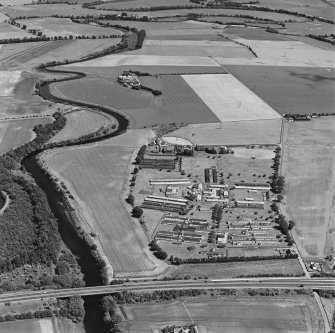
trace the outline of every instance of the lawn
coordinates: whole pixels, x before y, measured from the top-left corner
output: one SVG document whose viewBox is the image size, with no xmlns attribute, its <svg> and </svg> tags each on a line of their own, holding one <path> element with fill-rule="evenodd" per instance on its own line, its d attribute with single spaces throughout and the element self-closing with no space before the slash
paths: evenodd
<svg viewBox="0 0 335 333">
<path fill-rule="evenodd" d="M 182 77 L 187 83 L 198 95 L 202 100 L 222 122 L 229 121 L 252 120 L 276 119 L 281 118 L 279 114 L 233 76 L 225 74 L 226 75 L 183 75 Z"/>
<path fill-rule="evenodd" d="M 154 97 L 151 93 L 142 90 L 138 91 L 122 86 L 116 82 L 116 78 L 88 78 L 77 81 L 67 82 L 56 84 L 54 90 L 56 94 L 68 98 L 96 104 L 101 104 L 119 110 L 127 115 L 132 121 L 132 126 L 136 128 L 141 128 L 158 124 L 169 124 L 174 122 L 181 123 L 195 123 L 218 122 L 218 119 L 202 101 L 181 76 L 175 75 L 167 75 L 158 78 L 152 77 L 141 77 L 140 82 L 149 87 L 162 91 L 162 96 Z"/>
<path fill-rule="evenodd" d="M 78 36 L 89 36 L 116 35 L 121 36 L 120 31 L 112 28 L 106 28 L 88 24 L 80 24 L 72 22 L 69 18 L 53 18 L 47 17 L 49 18 L 42 18 L 16 21 L 22 25 L 26 25 L 28 29 L 37 29 L 35 30 L 40 31 L 45 35 L 50 37 L 59 36 L 68 36 L 72 35 L 73 37 Z"/>
<path fill-rule="evenodd" d="M 50 142 L 55 142 L 60 141 L 77 138 L 83 135 L 92 133 L 96 131 L 100 128 L 104 126 L 112 125 L 115 121 L 112 117 L 107 114 L 86 110 L 78 110 L 66 114 L 67 122 L 65 128 L 61 130 L 58 134 L 51 139 Z"/>
<path fill-rule="evenodd" d="M 147 245 L 148 241 L 138 222 L 131 218 L 129 211 L 130 207 L 125 202 L 126 194 L 128 190 L 127 184 L 130 173 L 130 163 L 137 148 L 115 147 L 111 138 L 111 146 L 108 140 L 100 144 L 88 145 L 81 147 L 62 149 L 54 151 L 44 157 L 47 164 L 54 173 L 68 185 L 78 204 L 85 221 L 98 236 L 105 254 L 109 260 L 116 274 L 141 274 L 150 273 L 157 265 L 153 256 L 149 253 Z"/>
<path fill-rule="evenodd" d="M 31 319 L 29 320 L 22 320 L 4 323 L 0 323 L 0 331 L 3 333 L 18 333 L 16 332 L 25 333 L 53 333 L 55 332 L 52 321 L 51 319 Z"/>
<path fill-rule="evenodd" d="M 276 144 L 280 143 L 280 138 L 282 119 L 274 119 L 270 120 L 241 121 L 217 123 L 215 124 L 191 124 L 181 128 L 166 135 L 169 137 L 173 137 L 182 138 L 188 140 L 194 144 L 199 145 L 236 145 L 259 144 Z"/>
<path fill-rule="evenodd" d="M 182 325 L 195 323 L 201 333 L 207 332 L 216 333 L 240 333 L 245 332 L 260 333 L 281 332 L 285 333 L 294 332 L 312 332 L 312 325 L 309 313 L 309 306 L 305 303 L 300 303 L 292 298 L 273 300 L 265 299 L 253 299 L 249 298 L 242 301 L 237 299 L 206 299 L 202 300 L 189 298 L 182 301 L 175 301 L 159 303 L 127 305 L 123 307 L 125 313 L 129 319 L 125 322 L 125 332 L 151 332 L 155 329 L 169 325 Z"/>
<path fill-rule="evenodd" d="M 335 235 L 333 231 L 335 227 L 334 210 L 333 204 L 334 200 L 335 176 L 334 167 L 335 159 L 334 150 L 335 134 L 334 129 L 335 125 L 334 118 L 327 118 L 315 120 L 304 123 L 286 123 L 286 129 L 284 151 L 283 170 L 286 180 L 287 205 L 286 209 L 289 215 L 296 223 L 295 234 L 295 238 L 303 256 L 307 256 L 324 257 L 329 254 L 334 254 Z"/>
<path fill-rule="evenodd" d="M 335 91 L 335 69 L 302 67 L 286 67 L 264 66 L 225 66 L 234 76 L 277 111 L 280 113 L 297 113 L 301 114 L 322 113 L 334 112 L 335 98 L 334 89 Z"/>
<path fill-rule="evenodd" d="M 51 117 L 43 117 L 39 118 L 32 118 L 12 120 L 0 120 L 0 154 L 4 153 L 11 149 L 15 148 L 31 140 L 35 137 L 35 133 L 33 131 L 34 126 L 38 124 L 44 124 L 52 122 L 54 119 Z"/>
</svg>

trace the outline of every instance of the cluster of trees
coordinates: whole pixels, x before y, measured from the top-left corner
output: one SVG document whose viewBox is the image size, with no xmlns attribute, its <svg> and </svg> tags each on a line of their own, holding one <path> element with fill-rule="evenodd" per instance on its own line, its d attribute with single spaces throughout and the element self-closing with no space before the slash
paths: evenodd
<svg viewBox="0 0 335 333">
<path fill-rule="evenodd" d="M 333 45 L 335 45 L 335 34 L 327 35 L 317 35 L 309 34 L 305 36 L 308 37 L 321 41 L 329 43 Z"/>
<path fill-rule="evenodd" d="M 31 311 L 17 314 L 9 314 L 0 316 L 0 323 L 5 322 L 19 320 L 25 320 L 29 319 L 38 318 L 59 317 L 66 317 L 70 319 L 74 322 L 83 322 L 85 314 L 84 305 L 84 301 L 79 297 L 71 297 L 57 300 L 56 307 L 52 309 L 51 307 L 45 309 L 32 312 Z"/>
<path fill-rule="evenodd" d="M 150 249 L 157 258 L 163 260 L 167 259 L 168 255 L 158 244 L 154 239 L 149 245 L 150 247 Z"/>
<path fill-rule="evenodd" d="M 279 175 L 279 171 L 281 155 L 281 148 L 279 147 L 278 146 L 275 150 L 275 156 L 273 160 L 274 161 L 273 168 L 274 172 L 273 173 L 271 184 L 271 189 L 273 193 L 281 193 L 284 187 L 285 183 L 285 181 L 284 176 Z"/>
<path fill-rule="evenodd" d="M 212 220 L 217 223 L 218 227 L 219 226 L 222 219 L 223 210 L 223 206 L 221 204 L 217 204 L 213 207 L 212 216 Z"/>
<path fill-rule="evenodd" d="M 162 92 L 158 90 L 148 87 L 147 87 L 143 85 L 142 85 L 139 87 L 143 90 L 149 91 L 150 92 L 155 96 L 157 96 L 162 95 Z"/>
<path fill-rule="evenodd" d="M 135 160 L 135 164 L 141 164 L 139 163 L 143 160 L 147 147 L 146 145 L 142 145 L 138 152 L 136 157 Z"/>
<path fill-rule="evenodd" d="M 221 256 L 204 258 L 187 258 L 182 260 L 182 264 L 194 264 L 211 263 L 215 263 L 234 262 L 255 261 L 260 260 L 264 260 L 285 259 L 295 259 L 299 256 L 296 254 L 288 254 L 284 256 L 276 255 L 271 256 L 267 256 L 239 257 L 225 257 Z"/>
<path fill-rule="evenodd" d="M 101 308 L 104 313 L 104 317 L 103 319 L 106 326 L 107 326 L 108 332 L 113 333 L 119 333 L 123 332 L 121 324 L 122 322 L 122 318 L 117 312 L 117 302 L 112 298 L 114 297 L 107 295 L 109 296 L 104 296 L 101 301 Z"/>
<path fill-rule="evenodd" d="M 188 329 L 188 332 L 191 333 L 197 333 L 198 331 L 195 324 L 191 324 L 193 325 L 182 325 L 183 329 Z M 162 328 L 161 332 L 164 333 L 173 333 L 175 328 L 179 328 L 181 326 L 177 326 L 173 325 L 174 326 L 167 326 L 163 328 Z"/>
<path fill-rule="evenodd" d="M 286 220 L 284 215 L 280 214 L 276 217 L 275 221 L 278 225 L 278 229 L 287 237 L 287 242 L 289 246 L 293 245 L 294 244 L 294 240 L 289 231 L 292 230 L 295 225 L 295 222 L 291 220 L 288 223 Z"/>
<path fill-rule="evenodd" d="M 116 11 L 135 12 L 156 11 L 170 10 L 189 9 L 193 9 L 202 8 L 201 6 L 189 5 L 178 5 L 162 6 L 142 7 L 122 9 L 112 8 L 96 8 L 96 6 L 102 4 L 103 2 L 98 1 L 94 3 L 86 3 L 82 6 L 87 8 L 110 11 Z"/>
<path fill-rule="evenodd" d="M 137 42 L 135 48 L 139 49 L 142 48 L 143 43 L 146 36 L 146 31 L 142 29 L 136 32 L 137 36 Z"/>
</svg>

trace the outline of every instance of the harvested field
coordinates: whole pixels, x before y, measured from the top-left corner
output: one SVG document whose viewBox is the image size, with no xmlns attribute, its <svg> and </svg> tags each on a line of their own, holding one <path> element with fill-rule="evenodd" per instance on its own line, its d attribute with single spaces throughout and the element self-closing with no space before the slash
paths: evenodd
<svg viewBox="0 0 335 333">
<path fill-rule="evenodd" d="M 101 10 L 94 10 L 94 13 L 91 9 L 83 8 L 81 4 L 75 5 L 69 5 L 65 3 L 56 3 L 54 4 L 37 4 L 25 5 L 13 6 L 1 7 L 1 12 L 13 18 L 22 17 L 26 16 L 27 17 L 37 16 L 40 17 L 50 17 L 50 15 L 58 15 L 62 16 L 75 15 L 73 16 L 82 15 L 98 15 L 107 13 Z"/>
<path fill-rule="evenodd" d="M 55 93 L 68 98 L 98 104 L 102 104 L 120 110 L 132 120 L 133 127 L 140 128 L 157 124 L 169 124 L 174 122 L 181 123 L 195 123 L 216 122 L 219 120 L 180 76 L 172 75 L 169 75 L 158 78 L 152 77 L 141 77 L 140 80 L 144 85 L 160 90 L 163 94 L 155 98 L 150 92 L 132 90 L 129 88 L 121 86 L 116 80 L 98 79 L 93 78 L 61 83 L 54 86 Z M 183 112 L 179 112 L 182 108 Z"/>
<path fill-rule="evenodd" d="M 245 86 L 231 75 L 183 75 L 182 77 L 199 96 L 203 101 L 222 122 L 228 121 L 251 120 L 278 119 L 281 116 Z"/>
<path fill-rule="evenodd" d="M 22 38 L 27 37 L 31 37 L 32 35 L 25 31 L 13 25 L 6 23 L 0 23 L 0 39 Z"/>
<path fill-rule="evenodd" d="M 128 205 L 124 201 L 128 187 L 127 183 L 130 172 L 130 163 L 137 148 L 123 148 L 110 145 L 107 140 L 102 143 L 67 149 L 60 149 L 43 156 L 46 163 L 57 176 L 65 181 L 79 206 L 80 215 L 89 226 L 98 236 L 105 254 L 109 260 L 116 274 L 150 274 L 157 266 L 156 261 L 147 248 L 148 241 L 138 222 L 131 218 Z M 84 223 L 83 227 L 88 226 Z"/>
<path fill-rule="evenodd" d="M 253 66 L 225 66 L 235 77 L 276 110 L 281 113 L 297 113 L 301 114 L 324 113 L 334 112 L 335 100 L 335 70 L 326 68 L 294 67 Z"/>
<path fill-rule="evenodd" d="M 176 56 L 180 55 L 185 56 L 212 57 L 235 58 L 251 58 L 255 56 L 246 48 L 233 42 L 223 41 L 190 40 L 145 40 L 142 48 L 131 52 L 131 54 L 147 55 Z"/>
<path fill-rule="evenodd" d="M 335 62 L 332 50 L 324 50 L 304 43 L 299 41 L 280 41 L 258 40 L 251 40 L 240 38 L 235 40 L 251 47 L 258 57 L 253 59 L 229 59 L 222 57 L 216 57 L 215 60 L 222 65 L 245 65 L 278 66 L 288 66 L 311 67 L 323 67 L 330 68 L 335 67 Z"/>
<path fill-rule="evenodd" d="M 130 66 L 134 65 L 139 66 L 211 66 L 220 67 L 216 62 L 211 59 L 207 57 L 196 57 L 174 56 L 141 55 L 132 55 L 132 52 L 128 52 L 123 55 L 109 55 L 96 59 L 88 61 L 69 65 L 71 67 L 102 67 L 125 66 Z"/>
<path fill-rule="evenodd" d="M 274 119 L 272 120 L 240 121 L 232 122 L 227 122 L 212 124 L 191 124 L 181 128 L 168 134 L 168 136 L 172 136 L 185 139 L 197 145 L 236 145 L 259 144 L 276 144 L 280 143 L 280 138 L 282 119 Z"/>
<path fill-rule="evenodd" d="M 54 142 L 66 140 L 71 139 L 78 138 L 83 135 L 92 133 L 96 131 L 101 127 L 111 125 L 115 122 L 113 118 L 107 114 L 100 113 L 87 110 L 77 110 L 79 111 L 74 111 L 66 115 L 67 122 L 65 128 L 61 130 L 58 134 L 51 139 L 50 142 Z"/>
<path fill-rule="evenodd" d="M 210 332 L 213 333 L 240 333 L 245 332 L 260 333 L 281 332 L 285 333 L 302 331 L 307 332 L 312 332 L 312 325 L 309 313 L 314 304 L 307 305 L 307 302 L 300 302 L 292 298 L 282 299 L 258 299 L 248 298 L 241 296 L 243 300 L 234 299 L 225 297 L 220 299 L 196 299 L 190 298 L 180 301 L 176 301 L 157 303 L 127 305 L 123 306 L 124 311 L 127 316 L 125 332 L 152 332 L 161 327 L 173 325 L 183 325 L 195 323 L 200 333 Z M 309 301 L 313 302 L 311 298 Z"/>
<path fill-rule="evenodd" d="M 16 21 L 22 25 L 27 25 L 27 29 L 37 29 L 35 30 L 40 31 L 45 35 L 50 37 L 59 36 L 68 36 L 72 35 L 73 37 L 80 36 L 91 36 L 116 35 L 121 36 L 120 31 L 112 28 L 106 28 L 88 24 L 83 24 L 73 23 L 70 19 L 64 18 L 45 18 L 22 20 Z"/>
<path fill-rule="evenodd" d="M 21 79 L 21 71 L 0 71 L 0 95 L 1 97 L 5 97 L 13 95 L 15 86 Z"/>
<path fill-rule="evenodd" d="M 334 166 L 335 160 L 334 147 L 335 137 L 335 122 L 333 117 L 326 117 L 328 118 L 314 120 L 304 123 L 295 122 L 285 124 L 285 140 L 283 160 L 283 173 L 286 179 L 286 186 L 287 200 L 286 209 L 290 217 L 296 222 L 295 233 L 295 239 L 303 256 L 312 257 L 324 257 L 330 254 L 334 255 L 335 233 L 334 234 L 335 224 L 334 193 L 335 183 L 335 170 Z"/>
<path fill-rule="evenodd" d="M 35 137 L 35 133 L 33 131 L 34 126 L 38 124 L 46 124 L 52 122 L 54 119 L 51 117 L 44 117 L 40 118 L 29 118 L 25 119 L 21 118 L 16 120 L 0 120 L 0 154 L 4 153 L 11 149 L 15 148 L 31 140 Z"/>
<path fill-rule="evenodd" d="M 112 39 L 84 40 L 65 40 L 45 42 L 26 43 L 3 45 L 0 51 L 0 68 L 7 70 L 10 68 L 17 68 L 26 69 L 31 68 L 40 64 L 52 61 L 58 61 L 67 59 L 72 60 L 82 57 L 91 53 L 96 52 L 118 43 L 119 39 L 118 38 Z"/>
</svg>

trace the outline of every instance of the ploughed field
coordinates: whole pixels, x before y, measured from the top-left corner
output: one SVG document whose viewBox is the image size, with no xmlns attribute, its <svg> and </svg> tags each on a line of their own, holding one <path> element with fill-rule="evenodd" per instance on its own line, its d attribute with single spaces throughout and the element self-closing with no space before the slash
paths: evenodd
<svg viewBox="0 0 335 333">
<path fill-rule="evenodd" d="M 295 232 L 296 236 L 295 238 L 303 256 L 312 256 L 323 257 L 333 253 L 335 240 L 333 231 L 335 227 L 334 193 L 335 183 L 335 156 L 334 152 L 335 148 L 335 122 L 333 117 L 326 117 L 322 119 L 314 119 L 308 122 L 302 122 L 286 123 L 286 138 L 283 153 L 283 173 L 286 179 L 287 205 L 286 209 L 289 215 L 296 223 Z"/>
<path fill-rule="evenodd" d="M 128 318 L 125 323 L 125 332 L 151 332 L 155 329 L 167 326 L 178 325 L 191 325 L 193 322 L 197 327 L 200 333 L 210 332 L 213 333 L 242 333 L 246 332 L 259 333 L 268 333 L 281 332 L 285 333 L 294 332 L 312 332 L 312 325 L 309 311 L 312 306 L 296 300 L 292 298 L 277 299 L 271 300 L 265 297 L 263 299 L 257 298 L 256 299 L 243 297 L 243 301 L 236 299 L 224 299 L 228 297 L 223 296 L 220 300 L 216 299 L 195 299 L 189 298 L 185 300 L 157 303 L 132 304 L 123 306 L 123 312 Z"/>
<path fill-rule="evenodd" d="M 313 113 L 333 113 L 335 102 L 335 73 L 334 69 L 325 68 L 295 67 L 255 66 L 239 66 L 227 65 L 226 67 L 233 75 L 278 112 L 282 114 L 287 113 L 312 114 Z"/>
<path fill-rule="evenodd" d="M 101 144 L 87 145 L 80 147 L 60 149 L 46 155 L 45 160 L 52 172 L 66 183 L 74 196 L 84 219 L 96 234 L 102 245 L 105 254 L 113 267 L 115 273 L 140 273 L 146 271 L 150 271 L 155 268 L 154 257 L 146 250 L 148 241 L 138 222 L 132 219 L 125 203 L 127 183 L 130 172 L 129 167 L 133 154 L 138 148 L 131 148 L 110 146 L 107 140 Z"/>
</svg>

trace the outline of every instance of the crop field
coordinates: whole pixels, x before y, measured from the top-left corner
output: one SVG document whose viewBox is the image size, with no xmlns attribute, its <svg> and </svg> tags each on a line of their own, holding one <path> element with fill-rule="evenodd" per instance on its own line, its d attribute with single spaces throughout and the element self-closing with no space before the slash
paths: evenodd
<svg viewBox="0 0 335 333">
<path fill-rule="evenodd" d="M 51 319 L 31 319 L 29 320 L 22 320 L 14 321 L 3 323 L 0 324 L 0 331 L 3 333 L 18 333 L 16 332 L 25 333 L 52 333 L 56 332 L 54 329 L 53 324 Z"/>
<path fill-rule="evenodd" d="M 253 54 L 246 48 L 233 42 L 223 41 L 192 40 L 145 40 L 142 48 L 131 52 L 131 54 L 148 55 L 175 56 L 182 55 L 180 56 L 205 57 L 209 56 L 211 57 L 234 58 L 254 58 Z"/>
<path fill-rule="evenodd" d="M 288 38 L 282 35 L 267 32 L 265 29 L 258 28 L 254 28 L 248 27 L 250 28 L 240 27 L 228 27 L 223 30 L 224 34 L 228 34 L 230 38 L 238 37 L 246 39 L 255 40 L 270 40 L 275 41 L 288 40 Z"/>
<path fill-rule="evenodd" d="M 21 79 L 21 71 L 0 71 L 0 95 L 1 97 L 5 97 L 13 95 L 15 86 Z"/>
<path fill-rule="evenodd" d="M 32 118 L 12 120 L 0 120 L 0 154 L 2 154 L 13 148 L 15 148 L 33 139 L 35 135 L 33 131 L 33 127 L 38 124 L 44 124 L 49 123 L 53 121 L 53 117 L 44 117 L 40 118 Z"/>
<path fill-rule="evenodd" d="M 131 51 L 122 55 L 109 55 L 96 59 L 80 63 L 71 64 L 70 67 L 103 67 L 126 66 L 130 66 L 134 65 L 141 66 L 207 66 L 220 67 L 216 62 L 211 59 L 207 57 L 197 57 L 175 56 L 146 55 L 133 55 Z"/>
<path fill-rule="evenodd" d="M 142 7 L 144 8 L 160 6 L 184 5 L 190 5 L 191 3 L 187 0 L 128 0 L 124 1 L 116 0 L 111 0 L 113 1 L 108 1 L 104 3 L 97 6 L 95 7 L 99 9 L 105 8 L 110 9 L 116 9 L 120 10 L 121 9 L 138 8 Z"/>
<path fill-rule="evenodd" d="M 49 17 L 50 15 L 54 15 L 67 16 L 72 14 L 75 16 L 80 15 L 95 15 L 106 14 L 106 12 L 101 10 L 94 10 L 94 13 L 91 9 L 83 8 L 81 4 L 75 5 L 70 5 L 61 3 L 53 4 L 37 4 L 25 5 L 13 6 L 1 7 L 1 12 L 13 18 L 22 17 L 26 16 L 27 17 L 37 16 L 40 17 Z"/>
<path fill-rule="evenodd" d="M 55 142 L 60 141 L 77 138 L 83 135 L 95 132 L 96 131 L 103 126 L 112 125 L 114 121 L 111 116 L 97 112 L 86 110 L 82 110 L 69 113 L 66 116 L 67 122 L 65 128 L 61 130 L 58 134 L 51 139 L 50 142 Z"/>
<path fill-rule="evenodd" d="M 29 69 L 42 63 L 53 61 L 66 60 L 64 59 L 73 60 L 101 50 L 116 44 L 120 41 L 118 38 L 112 39 L 82 40 L 61 40 L 49 42 L 26 43 L 3 45 L 0 49 L 0 62 L 1 60 L 0 68 L 7 70 L 11 68 Z"/>
<path fill-rule="evenodd" d="M 222 57 L 216 57 L 215 60 L 222 65 L 250 65 L 273 66 L 288 66 L 311 67 L 323 67 L 330 68 L 335 67 L 335 61 L 333 55 L 333 51 L 328 49 L 326 50 L 298 41 L 281 41 L 259 40 L 252 40 L 240 38 L 235 40 L 251 47 L 258 57 L 253 59 L 229 59 Z"/>
<path fill-rule="evenodd" d="M 280 113 L 297 113 L 301 114 L 324 113 L 334 112 L 335 100 L 335 70 L 326 68 L 294 67 L 255 66 L 254 66 L 225 66 L 234 76 L 277 111 Z"/>
<path fill-rule="evenodd" d="M 303 24 L 301 23 L 287 23 L 285 27 L 287 31 L 291 33 L 305 35 L 309 34 L 320 35 L 326 34 L 328 35 L 334 33 L 334 26 L 331 24 L 318 21 L 314 21 L 312 22 L 308 22 Z"/>
<path fill-rule="evenodd" d="M 127 183 L 130 171 L 130 164 L 135 148 L 123 148 L 108 145 L 108 141 L 103 143 L 68 149 L 61 149 L 45 156 L 45 161 L 52 171 L 68 185 L 75 198 L 86 221 L 98 236 L 105 254 L 109 260 L 116 274 L 126 274 L 151 272 L 156 266 L 154 257 L 146 249 L 148 241 L 138 222 L 132 219 L 124 201 L 127 189 Z"/>
<path fill-rule="evenodd" d="M 0 39 L 4 39 L 17 38 L 31 37 L 32 35 L 25 31 L 17 27 L 10 24 L 4 23 L 0 23 Z"/>
<path fill-rule="evenodd" d="M 295 235 L 296 241 L 303 255 L 308 257 L 313 256 L 324 257 L 329 254 L 334 254 L 335 235 L 333 231 L 335 227 L 335 212 L 333 204 L 334 200 L 335 176 L 334 167 L 335 159 L 334 150 L 335 134 L 334 129 L 335 125 L 334 118 L 328 118 L 313 120 L 307 123 L 287 123 L 285 131 L 286 142 L 284 146 L 283 165 L 283 170 L 286 180 L 286 191 L 288 196 L 286 209 L 289 215 L 296 222 Z"/>
<path fill-rule="evenodd" d="M 280 143 L 280 138 L 282 119 L 274 119 L 270 120 L 242 121 L 231 122 L 229 121 L 218 124 L 191 124 L 181 128 L 168 134 L 167 136 L 181 138 L 185 139 L 197 145 L 236 145 L 259 144 L 276 144 Z"/>
<path fill-rule="evenodd" d="M 112 28 L 106 28 L 82 23 L 84 24 L 73 23 L 70 19 L 64 18 L 53 18 L 49 17 L 45 18 L 22 20 L 16 21 L 22 25 L 27 25 L 27 29 L 37 29 L 35 30 L 40 31 L 45 35 L 50 37 L 59 36 L 68 36 L 72 35 L 73 37 L 78 36 L 93 36 L 112 35 L 116 35 L 121 36 L 120 31 Z"/>
<path fill-rule="evenodd" d="M 128 319 L 125 323 L 125 332 L 129 333 L 134 332 L 151 332 L 155 329 L 169 325 L 183 325 L 195 323 L 201 333 L 209 332 L 214 333 L 242 333 L 246 332 L 259 333 L 281 332 L 285 333 L 294 332 L 312 332 L 312 326 L 311 319 L 309 314 L 311 305 L 294 300 L 293 298 L 269 300 L 265 298 L 261 299 L 254 299 L 250 298 L 242 300 L 244 301 L 233 299 L 188 299 L 181 301 L 175 301 L 159 303 L 126 305 L 122 307 Z"/>
<path fill-rule="evenodd" d="M 270 119 L 277 119 L 281 116 L 250 90 L 239 81 L 231 75 L 182 75 L 183 78 L 198 95 L 203 101 L 222 122 L 228 121 Z"/>
<path fill-rule="evenodd" d="M 67 82 L 55 85 L 55 93 L 65 97 L 97 104 L 102 104 L 120 110 L 128 116 L 132 121 L 132 126 L 136 128 L 140 128 L 157 124 L 169 124 L 174 122 L 181 123 L 195 123 L 218 122 L 218 119 L 202 101 L 181 76 L 172 75 L 168 75 L 160 78 L 148 77 L 141 77 L 142 82 L 150 87 L 161 90 L 163 94 L 155 98 L 150 92 L 132 90 L 122 86 L 114 80 L 100 79 L 86 79 L 73 82 Z M 183 112 L 179 112 L 182 108 Z"/>
</svg>

